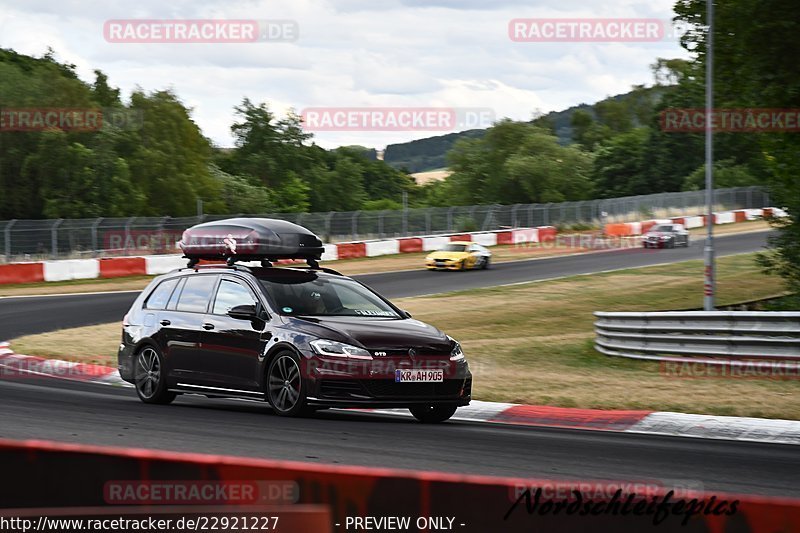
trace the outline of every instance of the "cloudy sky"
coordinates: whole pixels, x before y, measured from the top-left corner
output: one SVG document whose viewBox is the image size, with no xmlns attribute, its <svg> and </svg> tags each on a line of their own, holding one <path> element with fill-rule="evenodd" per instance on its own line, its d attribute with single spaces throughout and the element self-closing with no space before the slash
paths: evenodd
<svg viewBox="0 0 800 533">
<path fill-rule="evenodd" d="M 650 64 L 658 57 L 686 57 L 675 37 L 652 42 L 514 42 L 508 35 L 509 20 L 521 18 L 542 19 L 642 18 L 668 20 L 672 17 L 673 0 L 358 0 L 142 0 L 131 2 L 104 0 L 0 0 L 0 47 L 39 56 L 52 46 L 59 60 L 75 64 L 82 79 L 92 81 L 94 68 L 102 69 L 127 98 L 137 86 L 149 91 L 172 88 L 193 112 L 193 117 L 205 134 L 220 146 L 233 146 L 230 130 L 234 108 L 245 96 L 256 102 L 266 102 L 279 115 L 292 108 L 299 112 L 311 108 L 489 108 L 496 118 L 529 119 L 536 113 L 551 111 L 625 92 L 634 84 L 651 84 Z M 103 31 L 107 20 L 183 20 L 212 19 L 291 20 L 299 32 L 294 41 L 238 43 L 110 43 Z M 360 144 L 377 148 L 448 131 L 319 131 L 314 140 L 328 148 L 346 144 Z"/>
</svg>

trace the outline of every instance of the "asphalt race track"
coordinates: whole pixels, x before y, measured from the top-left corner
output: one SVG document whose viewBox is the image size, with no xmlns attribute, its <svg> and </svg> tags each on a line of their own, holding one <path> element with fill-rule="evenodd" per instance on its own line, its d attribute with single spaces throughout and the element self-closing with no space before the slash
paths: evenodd
<svg viewBox="0 0 800 533">
<path fill-rule="evenodd" d="M 288 419 L 275 416 L 265 404 L 245 401 L 217 400 L 184 396 L 168 407 L 141 404 L 133 390 L 104 385 L 73 383 L 42 378 L 0 380 L 0 437 L 18 439 L 36 439 L 305 461 L 317 463 L 357 465 L 547 479 L 643 481 L 720 492 L 749 493 L 800 497 L 800 456 L 795 446 L 544 428 L 493 425 L 456 421 L 434 426 L 420 424 L 408 418 L 324 410 L 310 419 Z"/>
<path fill-rule="evenodd" d="M 423 269 L 353 276 L 388 297 L 394 298 L 485 287 L 626 268 L 632 268 L 697 259 L 702 259 L 704 239 L 695 239 L 691 247 L 662 250 L 635 248 L 567 256 L 499 263 L 484 271 L 449 272 L 427 271 Z M 7 340 L 23 335 L 77 326 L 120 321 L 136 297 L 136 292 L 111 293 L 32 297 L 0 298 L 0 340 Z M 766 245 L 769 232 L 754 232 L 715 238 L 716 252 L 718 256 L 757 251 Z"/>
<path fill-rule="evenodd" d="M 131 389 L 34 377 L 6 377 L 0 381 L 0 438 L 36 439 L 305 461 L 329 464 L 345 464 L 547 479 L 618 480 L 685 486 L 710 492 L 728 492 L 800 497 L 800 454 L 795 446 L 591 431 L 525 427 L 452 421 L 439 425 L 424 425 L 407 418 L 340 411 L 323 411 L 308 419 L 277 418 L 264 403 L 182 396 L 171 406 L 143 405 Z M 454 273 L 415 271 L 360 276 L 363 281 L 390 297 L 430 293 L 701 258 L 703 244 L 698 240 L 691 248 L 660 251 L 631 250 L 499 264 L 489 271 Z M 0 299 L 0 339 L 63 327 L 120 320 L 136 293 Z M 766 232 L 718 238 L 716 242 L 719 255 L 755 251 L 766 243 Z"/>
</svg>

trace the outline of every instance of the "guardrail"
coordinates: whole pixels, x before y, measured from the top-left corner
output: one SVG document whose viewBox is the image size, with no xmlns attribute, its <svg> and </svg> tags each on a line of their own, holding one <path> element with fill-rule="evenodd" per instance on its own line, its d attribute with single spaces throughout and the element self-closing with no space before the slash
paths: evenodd
<svg viewBox="0 0 800 533">
<path fill-rule="evenodd" d="M 787 361 L 800 360 L 800 312 L 743 311 L 684 311 L 680 312 L 595 312 L 595 348 L 603 354 L 636 359 L 667 361 L 697 361 L 699 357 L 706 362 L 714 364 L 744 364 L 749 360 L 768 360 Z"/>
</svg>

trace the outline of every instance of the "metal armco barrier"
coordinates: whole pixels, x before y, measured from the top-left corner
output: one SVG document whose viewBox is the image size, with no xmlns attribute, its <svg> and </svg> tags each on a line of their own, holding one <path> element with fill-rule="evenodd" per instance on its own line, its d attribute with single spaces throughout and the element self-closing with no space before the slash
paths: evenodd
<svg viewBox="0 0 800 533">
<path fill-rule="evenodd" d="M 119 496 L 109 498 L 111 486 L 141 481 L 166 483 L 223 482 L 240 484 L 247 481 L 293 486 L 297 489 L 292 503 L 281 506 L 283 512 L 294 515 L 305 508 L 312 512 L 308 519 L 318 518 L 320 505 L 333 523 L 329 528 L 307 527 L 308 533 L 365 530 L 346 526 L 349 517 L 409 517 L 414 525 L 402 531 L 456 531 L 465 533 L 550 531 L 555 532 L 612 531 L 622 533 L 649 531 L 686 533 L 695 531 L 758 532 L 796 531 L 800 520 L 800 500 L 702 491 L 702 488 L 678 487 L 635 480 L 611 482 L 575 480 L 518 479 L 366 467 L 325 465 L 295 462 L 104 447 L 36 441 L 27 442 L 0 440 L 0 463 L 3 467 L 3 482 L 0 486 L 0 516 L 41 513 L 44 507 L 52 516 L 59 508 L 74 514 L 84 508 L 86 514 L 99 514 L 104 508 L 119 513 Z M 568 507 L 555 514 L 552 503 L 532 501 L 530 509 L 523 494 L 540 490 L 555 502 L 578 490 L 597 512 L 582 514 Z M 416 518 L 453 518 L 451 527 L 417 527 Z M 127 508 L 157 515 L 165 506 L 150 500 L 145 507 L 128 502 Z M 621 502 L 633 493 L 639 510 L 625 512 Z M 669 494 L 669 504 L 657 517 L 655 507 Z M 227 501 L 228 510 L 241 507 L 241 502 Z M 210 515 L 220 503 L 216 500 L 206 508 Z M 294 528 L 277 527 L 276 531 L 297 532 Z M 684 522 L 690 505 L 695 512 Z M 611 495 L 621 489 L 622 500 Z M 520 461 L 527 460 L 522 451 Z M 181 502 L 170 501 L 171 507 Z"/>
<path fill-rule="evenodd" d="M 688 311 L 684 312 L 595 312 L 595 348 L 603 354 L 630 358 L 666 361 L 702 359 L 727 364 L 732 362 L 757 359 L 792 361 L 800 360 L 800 312 L 740 311 Z"/>
</svg>

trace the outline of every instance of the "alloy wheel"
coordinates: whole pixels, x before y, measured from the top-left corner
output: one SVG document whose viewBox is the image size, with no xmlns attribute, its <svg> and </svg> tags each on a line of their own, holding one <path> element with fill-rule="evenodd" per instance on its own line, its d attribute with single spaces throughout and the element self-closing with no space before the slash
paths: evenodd
<svg viewBox="0 0 800 533">
<path fill-rule="evenodd" d="M 161 366 L 158 355 L 153 348 L 147 347 L 140 352 L 137 359 L 135 378 L 135 385 L 139 394 L 145 398 L 152 398 L 156 393 L 161 377 Z"/>
<path fill-rule="evenodd" d="M 270 373 L 268 379 L 268 389 L 270 402 L 275 409 L 282 412 L 287 412 L 295 408 L 299 401 L 301 396 L 301 388 L 302 382 L 298 365 L 294 358 L 289 355 L 281 355 L 271 366 Z"/>
</svg>

